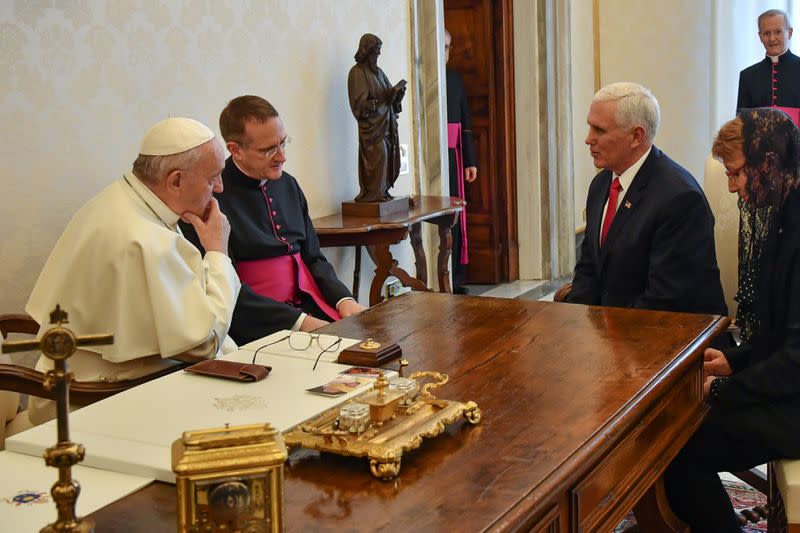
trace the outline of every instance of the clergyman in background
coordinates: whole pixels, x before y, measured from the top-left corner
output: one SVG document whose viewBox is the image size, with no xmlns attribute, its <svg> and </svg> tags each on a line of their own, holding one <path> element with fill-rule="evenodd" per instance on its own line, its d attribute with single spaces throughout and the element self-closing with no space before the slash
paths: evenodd
<svg viewBox="0 0 800 533">
<path fill-rule="evenodd" d="M 758 34 L 767 56 L 757 63 L 741 71 L 738 91 L 737 112 L 743 109 L 775 106 L 789 108 L 800 108 L 800 58 L 788 50 L 793 31 L 788 14 L 782 10 L 771 9 L 758 16 Z"/>
<path fill-rule="evenodd" d="M 476 155 L 474 147 L 471 116 L 465 84 L 460 74 L 452 69 L 446 69 L 449 171 L 450 195 L 465 199 L 465 183 L 472 183 L 477 177 Z M 453 292 L 457 294 L 467 294 L 467 289 L 463 286 L 466 282 L 466 266 L 468 262 L 468 250 L 466 220 L 466 207 L 460 214 L 457 224 L 452 227 L 452 266 Z M 445 62 L 448 62 L 452 44 L 451 34 L 445 29 Z"/>
</svg>

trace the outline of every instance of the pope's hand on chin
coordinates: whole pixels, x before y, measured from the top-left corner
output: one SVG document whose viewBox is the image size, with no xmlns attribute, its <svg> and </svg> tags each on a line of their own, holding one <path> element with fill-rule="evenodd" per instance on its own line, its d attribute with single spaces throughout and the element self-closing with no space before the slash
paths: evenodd
<svg viewBox="0 0 800 533">
<path fill-rule="evenodd" d="M 194 215 L 200 218 L 203 222 L 207 222 L 211 209 L 211 202 L 209 201 L 205 208 L 202 212 L 199 212 L 191 210 L 184 211 L 181 215 L 181 220 L 187 223 L 191 223 L 189 215 Z"/>
<path fill-rule="evenodd" d="M 210 200 L 209 200 L 203 212 L 200 216 L 201 217 L 203 221 L 208 221 L 209 216 L 212 209 L 212 204 Z"/>
<path fill-rule="evenodd" d="M 193 226 L 203 247 L 207 251 L 216 251 L 227 254 L 227 247 L 230 230 L 230 226 L 226 216 L 219 209 L 218 204 L 216 199 L 212 198 L 206 211 L 203 218 L 195 213 L 187 211 L 182 214 L 182 218 Z"/>
</svg>

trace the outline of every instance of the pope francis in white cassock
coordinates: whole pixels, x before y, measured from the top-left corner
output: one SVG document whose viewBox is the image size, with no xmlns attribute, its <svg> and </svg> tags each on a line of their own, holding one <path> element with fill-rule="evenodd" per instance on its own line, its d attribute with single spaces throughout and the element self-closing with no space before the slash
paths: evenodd
<svg viewBox="0 0 800 533">
<path fill-rule="evenodd" d="M 211 194 L 223 190 L 220 174 L 225 162 L 221 144 L 208 127 L 189 118 L 172 118 L 159 122 L 146 134 L 133 170 L 101 191 L 77 212 L 52 250 L 29 299 L 26 310 L 46 331 L 50 313 L 57 303 L 69 313 L 69 327 L 77 334 L 114 333 L 114 345 L 79 349 L 68 362 L 77 381 L 134 379 L 177 363 L 185 355 L 208 357 L 237 348 L 227 334 L 241 283 L 226 253 L 230 225 Z M 31 397 L 28 414 L 34 425 L 55 417 L 54 402 Z M 180 218 L 192 224 L 205 241 L 205 257 L 180 233 L 177 223 Z M 46 372 L 53 363 L 42 355 L 35 368 Z"/>
</svg>

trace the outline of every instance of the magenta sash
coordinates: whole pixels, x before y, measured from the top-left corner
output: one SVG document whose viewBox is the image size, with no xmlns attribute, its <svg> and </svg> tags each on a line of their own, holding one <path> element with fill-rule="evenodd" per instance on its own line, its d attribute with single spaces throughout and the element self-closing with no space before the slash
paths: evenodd
<svg viewBox="0 0 800 533">
<path fill-rule="evenodd" d="M 462 147 L 461 132 L 461 123 L 448 123 L 448 148 L 455 149 L 457 171 L 458 197 L 463 200 L 465 197 L 465 182 Z M 459 217 L 462 239 L 461 251 L 459 260 L 461 264 L 468 264 L 468 246 L 466 216 L 466 207 L 461 212 Z"/>
<path fill-rule="evenodd" d="M 238 262 L 236 266 L 237 273 L 242 282 L 246 283 L 258 294 L 296 307 L 299 303 L 298 291 L 308 294 L 325 314 L 332 320 L 341 320 L 341 315 L 326 302 L 318 286 L 299 253 L 290 255 L 284 255 L 272 258 Z"/>
<path fill-rule="evenodd" d="M 789 116 L 796 125 L 800 126 L 800 108 L 774 106 L 771 107 L 784 112 Z"/>
</svg>

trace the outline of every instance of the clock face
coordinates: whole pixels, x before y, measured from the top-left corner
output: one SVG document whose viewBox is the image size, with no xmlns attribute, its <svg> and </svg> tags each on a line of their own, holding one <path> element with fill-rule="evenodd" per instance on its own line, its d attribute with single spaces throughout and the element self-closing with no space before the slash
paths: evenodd
<svg viewBox="0 0 800 533">
<path fill-rule="evenodd" d="M 204 480 L 195 483 L 195 525 L 198 531 L 206 531 L 202 528 L 213 524 L 218 527 L 223 525 L 228 529 L 233 531 L 237 530 L 246 533 L 259 533 L 272 531 L 272 521 L 269 488 L 269 474 L 259 474 Z"/>
<path fill-rule="evenodd" d="M 250 511 L 250 488 L 246 484 L 239 481 L 228 481 L 219 484 L 210 491 L 208 499 L 209 505 L 209 518 L 216 522 L 225 522 L 234 520 L 239 516 Z"/>
<path fill-rule="evenodd" d="M 42 339 L 42 351 L 49 357 L 56 360 L 65 359 L 74 353 L 76 347 L 76 342 L 75 337 L 66 330 L 58 329 L 47 331 Z"/>
</svg>

